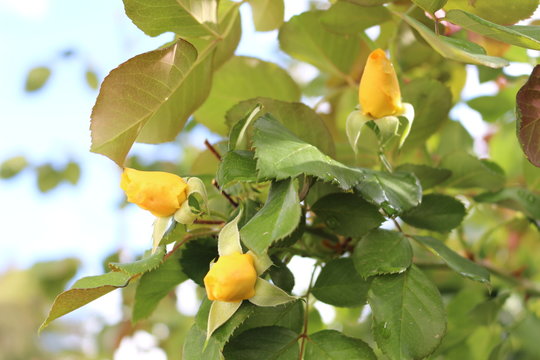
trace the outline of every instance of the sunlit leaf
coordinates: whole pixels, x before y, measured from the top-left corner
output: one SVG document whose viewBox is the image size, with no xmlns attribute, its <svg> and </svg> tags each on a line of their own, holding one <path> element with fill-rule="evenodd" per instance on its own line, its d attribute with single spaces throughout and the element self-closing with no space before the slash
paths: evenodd
<svg viewBox="0 0 540 360">
<path fill-rule="evenodd" d="M 496 192 L 483 193 L 475 197 L 474 200 L 478 202 L 489 203 L 493 203 L 498 205 L 504 207 L 520 211 L 526 215 L 534 219 L 540 219 L 540 197 L 538 194 L 534 193 L 527 189 L 523 188 L 506 188 Z"/>
<path fill-rule="evenodd" d="M 48 67 L 40 66 L 41 67 L 36 67 L 30 70 L 27 76 L 25 86 L 25 91 L 29 92 L 33 92 L 38 90 L 42 88 L 46 83 L 50 77 L 52 71 Z"/>
<path fill-rule="evenodd" d="M 328 10 L 321 16 L 321 21 L 325 28 L 333 32 L 344 34 L 355 34 L 368 28 L 382 23 L 391 19 L 390 12 L 383 6 L 366 7 L 358 6 L 351 2 L 338 1 Z"/>
<path fill-rule="evenodd" d="M 256 31 L 270 31 L 279 28 L 283 22 L 284 12 L 284 0 L 249 0 L 252 9 L 253 19 Z"/>
<path fill-rule="evenodd" d="M 211 57 L 206 54 L 198 54 L 194 47 L 184 40 L 179 40 L 171 46 L 136 56 L 115 69 L 105 78 L 91 115 L 92 151 L 106 155 L 121 166 L 134 141 L 157 143 L 173 140 L 191 114 L 205 99 L 209 90 L 211 78 Z"/>
<path fill-rule="evenodd" d="M 459 9 L 472 13 L 494 23 L 505 25 L 510 25 L 527 18 L 531 17 L 538 6 L 539 2 L 538 0 L 513 0 L 509 3 L 508 0 L 476 0 L 472 1 L 468 0 L 449 0 L 445 7 L 446 10 Z"/>
</svg>

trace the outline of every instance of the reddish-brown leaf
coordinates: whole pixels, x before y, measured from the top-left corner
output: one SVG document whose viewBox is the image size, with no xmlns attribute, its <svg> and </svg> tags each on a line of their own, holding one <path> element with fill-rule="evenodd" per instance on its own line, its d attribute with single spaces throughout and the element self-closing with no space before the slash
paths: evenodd
<svg viewBox="0 0 540 360">
<path fill-rule="evenodd" d="M 529 161 L 535 166 L 540 167 L 540 65 L 537 65 L 533 70 L 528 80 L 518 92 L 516 99 L 517 129 L 517 136 L 524 153 Z"/>
</svg>

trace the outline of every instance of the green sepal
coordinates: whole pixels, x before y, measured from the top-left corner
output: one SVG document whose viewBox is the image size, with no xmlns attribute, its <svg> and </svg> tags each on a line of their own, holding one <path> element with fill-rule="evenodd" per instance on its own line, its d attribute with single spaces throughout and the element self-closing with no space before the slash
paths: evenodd
<svg viewBox="0 0 540 360">
<path fill-rule="evenodd" d="M 268 268 L 273 265 L 273 263 L 269 256 L 265 253 L 258 255 L 252 251 L 251 250 L 247 252 L 253 257 L 254 261 L 255 268 L 258 276 L 259 276 L 265 272 Z"/>
<path fill-rule="evenodd" d="M 160 243 L 169 226 L 170 220 L 171 220 L 171 216 L 167 216 L 169 217 L 157 217 L 154 221 L 153 226 L 152 241 L 153 239 L 152 248 L 152 253 L 153 255 L 160 244 Z"/>
<path fill-rule="evenodd" d="M 364 115 L 361 110 L 356 110 L 350 113 L 346 121 L 346 132 L 349 143 L 353 150 L 356 155 L 357 153 L 357 147 L 358 143 L 361 133 L 362 129 L 366 123 L 373 120 L 373 118 L 367 115 Z"/>
<path fill-rule="evenodd" d="M 213 301 L 209 311 L 207 327 L 207 334 L 206 343 L 213 332 L 231 318 L 241 305 L 243 301 L 233 302 Z"/>
<path fill-rule="evenodd" d="M 293 296 L 288 295 L 285 291 L 265 280 L 258 277 L 255 287 L 255 296 L 247 300 L 255 305 L 264 307 L 281 305 L 291 301 L 297 300 L 297 298 Z"/>
<path fill-rule="evenodd" d="M 218 252 L 220 256 L 230 255 L 236 252 L 243 253 L 240 241 L 240 237 L 238 227 L 238 222 L 240 219 L 243 211 L 240 211 L 235 219 L 225 225 L 220 232 L 218 238 Z"/>
</svg>

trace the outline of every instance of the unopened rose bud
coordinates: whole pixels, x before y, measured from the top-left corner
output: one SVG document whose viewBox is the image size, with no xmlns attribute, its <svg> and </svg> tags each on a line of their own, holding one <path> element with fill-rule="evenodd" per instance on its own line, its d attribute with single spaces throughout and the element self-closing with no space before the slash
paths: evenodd
<svg viewBox="0 0 540 360">
<path fill-rule="evenodd" d="M 403 110 L 399 85 L 393 65 L 387 58 L 385 52 L 380 49 L 376 49 L 369 56 L 360 82 L 359 91 L 359 101 L 363 113 L 377 119 L 387 116 L 400 114 Z"/>
<path fill-rule="evenodd" d="M 169 216 L 175 213 L 187 199 L 187 190 L 188 186 L 185 180 L 174 174 L 156 171 L 141 171 L 129 168 L 125 168 L 121 178 L 121 187 L 127 195 L 127 200 L 150 212 L 156 216 L 163 217 Z"/>
<path fill-rule="evenodd" d="M 217 262 L 211 268 L 205 277 L 204 282 L 207 294 L 209 300 L 214 300 L 226 302 L 236 302 L 251 298 L 255 295 L 255 286 L 258 276 L 254 265 L 254 261 L 252 255 L 235 252 L 229 255 L 220 256 Z"/>
</svg>

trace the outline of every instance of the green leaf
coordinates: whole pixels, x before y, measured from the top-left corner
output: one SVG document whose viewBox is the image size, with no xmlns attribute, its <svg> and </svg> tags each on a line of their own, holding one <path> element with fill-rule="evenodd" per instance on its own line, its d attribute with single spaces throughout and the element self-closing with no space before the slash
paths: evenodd
<svg viewBox="0 0 540 360">
<path fill-rule="evenodd" d="M 236 150 L 226 153 L 219 165 L 217 174 L 216 175 L 216 181 L 222 188 L 238 182 L 256 182 L 257 180 L 256 160 L 254 158 L 254 152 L 243 150 Z"/>
<path fill-rule="evenodd" d="M 371 282 L 363 279 L 355 269 L 352 258 L 341 258 L 330 261 L 326 264 L 321 271 L 312 289 L 312 293 L 318 300 L 331 305 L 342 307 L 353 307 L 362 305 L 366 303 L 368 290 Z"/>
<path fill-rule="evenodd" d="M 206 343 L 206 331 L 195 324 L 190 328 L 185 338 L 182 353 L 182 360 L 200 360 L 202 357 L 206 360 L 222 360 L 223 358 L 221 351 L 222 345 L 212 337 Z"/>
<path fill-rule="evenodd" d="M 460 122 L 456 121 L 447 121 L 440 130 L 437 136 L 439 141 L 436 153 L 442 156 L 455 152 L 461 151 L 462 152 L 473 152 L 473 139 Z"/>
<path fill-rule="evenodd" d="M 254 310 L 250 317 L 239 326 L 236 333 L 239 334 L 249 329 L 267 326 L 278 326 L 287 328 L 297 333 L 302 332 L 304 317 L 304 302 L 297 300 L 273 307 L 258 307 L 246 301 Z M 221 329 L 216 332 L 217 335 Z"/>
<path fill-rule="evenodd" d="M 241 101 L 259 96 L 272 98 L 285 101 L 298 101 L 300 97 L 300 92 L 297 85 L 287 72 L 275 64 L 257 59 L 248 57 L 237 56 L 232 58 L 214 73 L 212 88 L 207 100 L 195 113 L 196 120 L 206 126 L 211 130 L 223 135 L 227 133 L 225 122 L 225 113 L 234 105 Z"/>
<path fill-rule="evenodd" d="M 122 272 L 111 272 L 97 276 L 86 277 L 79 280 L 68 290 L 63 292 L 57 296 L 46 319 L 39 328 L 39 331 L 43 330 L 52 321 L 72 311 L 77 309 L 102 296 L 116 289 L 127 286 L 132 277 L 126 273 Z"/>
<path fill-rule="evenodd" d="M 52 71 L 47 67 L 42 66 L 36 67 L 31 69 L 28 74 L 26 80 L 25 87 L 25 91 L 29 92 L 33 92 L 41 89 L 46 83 L 50 77 Z"/>
<path fill-rule="evenodd" d="M 478 187 L 493 191 L 497 190 L 504 186 L 506 180 L 503 171 L 495 164 L 486 160 L 481 160 L 462 151 L 458 151 L 447 155 L 441 159 L 440 167 L 445 168 L 452 171 L 452 175 L 443 185 L 447 187 L 458 188 L 473 188 Z"/>
<path fill-rule="evenodd" d="M 459 9 L 472 13 L 494 23 L 506 25 L 513 24 L 521 20 L 531 17 L 538 6 L 539 2 L 538 0 L 514 0 L 510 3 L 506 0 L 476 0 L 472 1 L 468 0 L 450 0 L 445 7 L 446 10 Z"/>
<path fill-rule="evenodd" d="M 408 224 L 418 228 L 441 232 L 447 232 L 455 228 L 460 225 L 466 214 L 465 207 L 462 202 L 452 197 L 441 194 L 429 194 L 423 196 L 421 204 L 416 207 L 411 209 L 399 217 Z"/>
<path fill-rule="evenodd" d="M 263 253 L 274 242 L 285 237 L 293 232 L 298 225 L 301 215 L 301 209 L 297 192 L 293 183 L 292 179 L 272 183 L 268 197 L 264 206 L 240 231 L 242 242 L 250 249 L 259 254 Z"/>
<path fill-rule="evenodd" d="M 522 149 L 528 160 L 537 167 L 540 167 L 540 125 L 540 106 L 535 102 L 540 86 L 540 65 L 536 65 L 528 80 L 518 92 L 516 98 L 517 132 L 517 136 Z"/>
<path fill-rule="evenodd" d="M 199 37 L 211 35 L 218 38 L 217 27 L 217 0 L 202 0 L 193 2 L 189 0 L 123 0 L 126 14 L 133 22 L 137 26 L 149 36 L 156 36 L 166 32 L 173 32 L 182 37 Z"/>
<path fill-rule="evenodd" d="M 257 104 L 263 105 L 263 110 L 257 114 L 258 118 L 268 113 L 298 138 L 306 142 L 315 146 L 324 153 L 331 156 L 335 154 L 335 148 L 332 136 L 327 126 L 321 116 L 312 109 L 304 104 L 299 102 L 288 102 L 265 98 L 258 97 L 258 98 L 242 101 L 227 112 L 227 122 L 231 130 L 239 121 L 243 117 Z M 246 132 L 247 144 L 251 143 L 252 133 L 251 128 Z"/>
<path fill-rule="evenodd" d="M 164 246 L 160 246 L 155 253 L 140 260 L 134 262 L 128 263 L 109 263 L 109 267 L 114 271 L 121 271 L 131 276 L 153 270 L 160 266 L 166 251 Z"/>
<path fill-rule="evenodd" d="M 302 174 L 314 176 L 324 181 L 337 183 L 342 189 L 349 189 L 364 177 L 364 172 L 359 169 L 350 168 L 336 161 L 324 154 L 316 147 L 300 139 L 288 130 L 274 118 L 267 114 L 256 121 L 254 125 L 255 131 L 253 142 L 255 149 L 255 156 L 257 160 L 257 167 L 260 178 L 279 180 L 297 176 Z"/>
<path fill-rule="evenodd" d="M 447 2 L 449 0 L 413 0 L 413 2 L 427 12 L 431 14 L 433 14 L 438 10 L 442 8 Z"/>
<path fill-rule="evenodd" d="M 429 248 L 442 259 L 453 269 L 461 275 L 480 282 L 489 283 L 490 279 L 490 274 L 488 270 L 481 266 L 461 256 L 450 249 L 441 241 L 438 240 L 431 237 L 421 236 L 412 236 L 416 240 Z"/>
<path fill-rule="evenodd" d="M 249 0 L 252 10 L 252 16 L 256 31 L 270 31 L 278 28 L 282 25 L 284 16 L 284 0 Z"/>
<path fill-rule="evenodd" d="M 413 105 L 415 112 L 414 121 L 410 132 L 404 144 L 404 150 L 420 146 L 429 138 L 440 129 L 443 124 L 447 121 L 449 111 L 452 106 L 452 95 L 450 89 L 438 81 L 428 78 L 416 79 L 404 85 L 402 89 L 404 101 L 409 102 Z"/>
<path fill-rule="evenodd" d="M 311 64 L 323 71 L 333 75 L 343 80 L 351 80 L 349 74 L 353 68 L 362 49 L 363 41 L 357 34 L 353 35 L 344 35 L 335 33 L 327 30 L 321 23 L 321 19 L 325 12 L 321 11 L 309 11 L 293 17 L 281 27 L 279 34 L 279 40 L 281 49 L 291 56 L 297 59 Z M 364 59 L 368 56 L 367 47 L 362 55 Z"/>
<path fill-rule="evenodd" d="M 359 339 L 347 336 L 335 330 L 323 330 L 310 335 L 306 345 L 306 349 L 305 360 L 340 360 L 344 359 L 351 360 L 376 360 L 377 358 L 372 350 L 367 343 Z"/>
<path fill-rule="evenodd" d="M 364 236 L 356 246 L 352 257 L 354 266 L 360 275 L 364 278 L 368 278 L 375 275 L 400 273 L 409 268 L 412 263 L 412 249 L 408 239 L 403 234 L 398 232 L 380 229 L 376 229 Z"/>
<path fill-rule="evenodd" d="M 63 177 L 61 172 L 56 170 L 51 164 L 45 164 L 36 168 L 37 174 L 37 184 L 40 191 L 44 193 L 49 191 L 53 189 L 59 185 L 62 181 Z"/>
<path fill-rule="evenodd" d="M 446 331 L 446 320 L 444 308 L 441 297 L 438 290 L 434 285 L 414 264 L 406 272 L 399 274 L 378 276 L 373 279 L 368 298 L 373 314 L 373 334 L 380 349 L 392 360 L 421 359 L 432 353 L 440 343 Z"/>
<path fill-rule="evenodd" d="M 85 72 L 85 79 L 87 84 L 91 89 L 96 90 L 99 88 L 99 82 L 97 74 L 93 70 L 89 69 Z"/>
<path fill-rule="evenodd" d="M 506 66 L 510 63 L 506 60 L 501 58 L 490 56 L 480 53 L 475 50 L 477 48 L 475 44 L 464 40 L 437 35 L 423 24 L 408 15 L 402 14 L 402 18 L 425 39 L 428 44 L 437 52 L 442 56 L 449 59 L 461 62 L 487 66 L 493 68 L 498 68 Z"/>
<path fill-rule="evenodd" d="M 173 140 L 191 114 L 205 99 L 210 89 L 212 58 L 208 53 L 198 53 L 190 43 L 180 39 L 171 46 L 136 56 L 115 69 L 105 78 L 91 115 L 92 151 L 106 155 L 121 166 L 134 141 L 150 143 L 158 143 Z"/>
<path fill-rule="evenodd" d="M 311 208 L 321 220 L 325 222 L 329 229 L 339 234 L 350 237 L 359 237 L 376 228 L 385 220 L 376 207 L 356 195 L 348 193 L 337 193 L 330 194 L 319 199 Z"/>
<path fill-rule="evenodd" d="M 29 164 L 27 160 L 24 156 L 16 156 L 3 161 L 0 165 L 0 178 L 4 179 L 8 179 L 13 177 L 17 175 L 26 168 L 27 168 Z"/>
<path fill-rule="evenodd" d="M 323 13 L 320 19 L 325 28 L 333 32 L 340 34 L 349 34 L 354 35 L 368 28 L 382 23 L 391 19 L 390 12 L 383 6 L 375 6 L 366 8 L 349 2 L 340 1 L 333 4 L 331 8 Z"/>
<path fill-rule="evenodd" d="M 198 238 L 188 242 L 183 246 L 180 258 L 180 264 L 185 274 L 191 279 L 199 285 L 204 287 L 203 279 L 209 271 L 209 263 L 218 256 L 217 241 L 213 238 Z"/>
<path fill-rule="evenodd" d="M 140 279 L 136 290 L 133 307 L 132 320 L 135 323 L 145 318 L 149 317 L 158 305 L 160 301 L 172 291 L 179 284 L 186 280 L 187 276 L 183 272 L 177 255 L 175 254 L 164 261 L 162 265 L 157 268 L 142 275 Z"/>
<path fill-rule="evenodd" d="M 519 26 L 515 26 L 511 27 L 503 26 L 493 23 L 473 14 L 460 10 L 451 10 L 446 14 L 445 19 L 470 31 L 478 33 L 484 36 L 510 44 L 530 49 L 540 50 L 540 34 L 538 31 L 538 27 L 535 27 L 536 33 L 526 32 L 531 27 Z M 520 29 L 524 29 L 526 33 L 521 32 Z"/>
<path fill-rule="evenodd" d="M 363 198 L 383 208 L 388 214 L 393 215 L 403 212 L 419 204 L 422 195 L 422 191 L 419 181 L 413 174 L 400 172 L 396 172 L 391 174 L 372 170 L 364 169 L 366 177 L 355 186 L 355 190 L 360 193 Z"/>
<path fill-rule="evenodd" d="M 485 203 L 494 203 L 500 206 L 520 211 L 524 213 L 525 215 L 534 219 L 540 219 L 540 196 L 524 188 L 506 188 L 496 192 L 489 192 L 478 195 L 474 199 L 475 201 Z"/>
<path fill-rule="evenodd" d="M 273 256 L 272 259 L 274 266 L 272 266 L 268 269 L 268 273 L 273 283 L 286 292 L 290 294 L 295 284 L 295 279 L 293 274 L 289 268 L 280 260 L 277 257 Z"/>
<path fill-rule="evenodd" d="M 412 173 L 419 179 L 422 189 L 425 190 L 429 189 L 443 182 L 448 179 L 452 175 L 451 171 L 446 169 L 436 168 L 421 164 L 407 164 L 409 163 L 398 166 L 395 171 L 402 172 L 407 172 Z"/>
<path fill-rule="evenodd" d="M 64 179 L 73 185 L 76 185 L 80 179 L 80 175 L 81 171 L 80 167 L 76 162 L 70 161 L 65 167 L 62 172 Z"/>
<path fill-rule="evenodd" d="M 298 360 L 299 348 L 297 341 L 298 334 L 289 329 L 275 326 L 257 328 L 246 331 L 239 335 L 234 337 L 224 348 L 223 353 L 227 360 L 271 360 L 275 359 L 286 360 Z"/>
<path fill-rule="evenodd" d="M 467 105 L 481 114 L 484 121 L 490 122 L 494 122 L 506 114 L 514 111 L 515 106 L 516 90 L 512 87 L 502 90 L 493 96 L 480 96 L 467 101 Z"/>
</svg>

